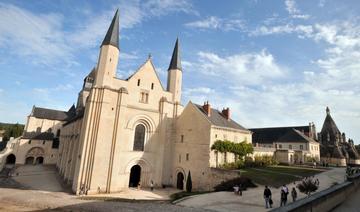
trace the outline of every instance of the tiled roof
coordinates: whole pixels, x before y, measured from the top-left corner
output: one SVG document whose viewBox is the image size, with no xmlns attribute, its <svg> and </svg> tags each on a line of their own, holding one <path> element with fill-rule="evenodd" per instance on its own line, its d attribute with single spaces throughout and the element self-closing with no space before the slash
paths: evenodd
<svg viewBox="0 0 360 212">
<path fill-rule="evenodd" d="M 223 116 L 221 112 L 215 109 L 211 108 L 211 114 L 209 117 L 203 109 L 201 105 L 194 104 L 200 111 L 204 113 L 207 118 L 211 123 L 213 125 L 221 127 L 231 128 L 241 130 L 250 131 L 236 122 L 234 120 L 230 119 L 229 120 Z"/>
<path fill-rule="evenodd" d="M 54 136 L 54 134 L 49 132 L 35 133 L 37 132 L 24 132 L 23 136 L 22 137 L 23 139 L 27 139 L 42 140 L 53 140 Z"/>
<path fill-rule="evenodd" d="M 179 41 L 177 38 L 176 42 L 173 52 L 170 64 L 168 70 L 176 69 L 181 70 L 182 70 L 181 64 L 180 53 L 179 45 Z"/>
<path fill-rule="evenodd" d="M 309 137 L 304 134 L 298 130 L 294 129 L 291 129 L 284 135 L 277 140 L 277 142 L 293 142 L 297 143 L 297 142 L 301 143 L 316 142 L 316 141 Z"/>
<path fill-rule="evenodd" d="M 101 46 L 106 45 L 111 45 L 119 49 L 119 19 L 118 10 L 117 10 L 113 18 L 108 30 L 104 39 L 101 45 Z"/>
<path fill-rule="evenodd" d="M 261 128 L 256 128 L 248 129 L 253 132 L 252 137 L 252 142 L 255 143 L 266 144 L 270 144 L 275 142 L 280 138 L 286 134 L 294 129 L 295 129 L 301 132 L 304 132 L 304 134 L 309 134 L 309 126 L 294 126 L 290 127 L 281 127 Z"/>
<path fill-rule="evenodd" d="M 34 106 L 31 116 L 42 119 L 46 119 L 55 120 L 64 121 L 68 117 L 66 112 L 65 111 L 61 111 L 57 110 L 43 108 L 37 107 Z"/>
</svg>

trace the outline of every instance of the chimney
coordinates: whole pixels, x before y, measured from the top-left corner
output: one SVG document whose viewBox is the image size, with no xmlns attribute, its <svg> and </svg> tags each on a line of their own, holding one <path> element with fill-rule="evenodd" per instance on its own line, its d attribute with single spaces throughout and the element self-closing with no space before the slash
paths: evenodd
<svg viewBox="0 0 360 212">
<path fill-rule="evenodd" d="M 230 109 L 228 108 L 224 109 L 222 111 L 223 116 L 228 120 L 230 119 Z"/>
<path fill-rule="evenodd" d="M 203 103 L 205 104 L 202 106 L 202 107 L 206 114 L 209 116 L 211 115 L 211 107 L 208 101 Z"/>
</svg>

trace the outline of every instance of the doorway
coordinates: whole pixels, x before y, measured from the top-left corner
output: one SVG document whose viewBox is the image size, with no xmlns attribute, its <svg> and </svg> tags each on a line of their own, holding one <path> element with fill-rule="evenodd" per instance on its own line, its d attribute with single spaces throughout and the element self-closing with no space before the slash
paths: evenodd
<svg viewBox="0 0 360 212">
<path fill-rule="evenodd" d="M 16 158 L 14 154 L 11 154 L 7 156 L 6 160 L 6 164 L 15 164 L 16 160 Z"/>
<path fill-rule="evenodd" d="M 27 157 L 25 163 L 25 164 L 32 165 L 34 164 L 34 157 Z"/>
<path fill-rule="evenodd" d="M 183 173 L 179 172 L 177 175 L 177 189 L 183 190 L 184 188 L 184 177 Z"/>
<path fill-rule="evenodd" d="M 44 158 L 42 157 L 37 157 L 35 163 L 36 165 L 40 164 L 44 164 L 43 163 Z"/>
<path fill-rule="evenodd" d="M 130 173 L 129 186 L 130 187 L 137 187 L 140 181 L 141 173 L 141 167 L 138 165 L 134 165 L 131 169 Z"/>
</svg>

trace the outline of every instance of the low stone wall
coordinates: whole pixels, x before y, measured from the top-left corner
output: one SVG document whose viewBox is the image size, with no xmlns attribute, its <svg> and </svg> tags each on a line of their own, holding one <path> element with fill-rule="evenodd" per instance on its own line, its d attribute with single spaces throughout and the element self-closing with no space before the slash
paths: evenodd
<svg viewBox="0 0 360 212">
<path fill-rule="evenodd" d="M 310 196 L 299 200 L 284 207 L 282 207 L 271 210 L 271 212 L 283 212 L 287 211 L 296 212 L 323 212 L 332 210 L 346 200 L 347 197 L 357 190 L 360 186 L 360 174 L 348 178 L 348 181 L 341 184 L 336 185 L 330 188 L 316 193 Z"/>
<path fill-rule="evenodd" d="M 239 170 L 228 170 L 216 168 L 210 168 L 210 173 L 209 177 L 210 177 L 208 190 L 213 190 L 213 188 L 217 185 L 221 183 L 241 176 Z"/>
</svg>

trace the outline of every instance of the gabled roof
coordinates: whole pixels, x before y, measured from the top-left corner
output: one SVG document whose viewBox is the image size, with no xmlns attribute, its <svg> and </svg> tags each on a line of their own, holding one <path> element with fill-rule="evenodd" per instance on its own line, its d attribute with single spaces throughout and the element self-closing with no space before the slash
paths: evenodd
<svg viewBox="0 0 360 212">
<path fill-rule="evenodd" d="M 119 49 L 119 19 L 118 10 L 117 10 L 113 18 L 108 30 L 104 39 L 101 45 L 101 46 L 106 45 L 111 45 Z"/>
<path fill-rule="evenodd" d="M 176 69 L 181 70 L 182 70 L 180 55 L 179 43 L 179 39 L 177 38 L 173 52 L 170 64 L 168 70 Z"/>
<path fill-rule="evenodd" d="M 31 116 L 42 119 L 57 120 L 62 121 L 66 120 L 68 116 L 67 113 L 68 112 L 57 110 L 49 109 L 37 107 L 34 106 L 31 114 L 29 115 Z"/>
<path fill-rule="evenodd" d="M 85 108 L 82 108 L 80 109 L 77 111 L 76 111 L 74 116 L 70 117 L 69 118 L 68 120 L 67 118 L 67 122 L 62 125 L 65 126 L 82 118 L 83 118 L 85 110 Z"/>
<path fill-rule="evenodd" d="M 209 117 L 206 113 L 201 105 L 195 104 L 194 104 L 205 116 L 210 122 L 213 125 L 221 127 L 237 129 L 237 130 L 250 131 L 236 122 L 234 120 L 230 119 L 229 120 L 223 116 L 221 112 L 215 109 L 211 108 L 211 114 Z"/>
<path fill-rule="evenodd" d="M 298 130 L 297 130 L 293 128 L 290 130 L 284 135 L 277 140 L 277 142 L 293 142 L 298 143 L 296 142 L 303 143 L 316 142 L 316 141 L 309 137 L 304 134 Z"/>
<path fill-rule="evenodd" d="M 253 143 L 257 143 L 270 144 L 276 142 L 279 138 L 283 136 L 290 131 L 294 130 L 295 129 L 306 134 L 309 134 L 309 126 L 293 126 L 289 127 L 280 127 L 260 128 L 256 128 L 248 129 L 253 132 L 252 137 L 252 141 Z"/>
<path fill-rule="evenodd" d="M 328 107 L 327 107 L 326 111 L 327 113 L 321 132 L 322 134 L 328 132 L 335 135 L 335 134 L 340 133 L 340 132 L 333 119 L 330 114 L 330 111 Z"/>
</svg>

